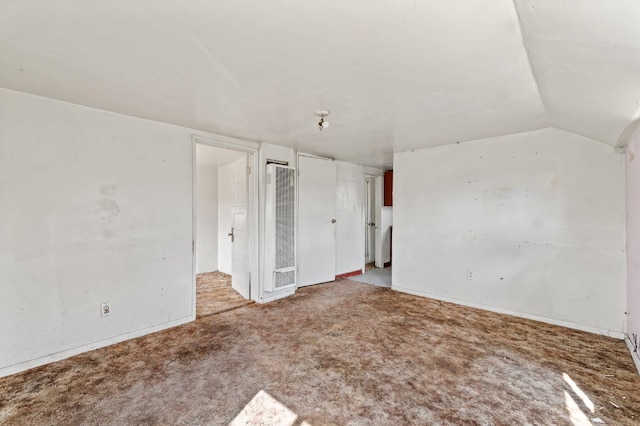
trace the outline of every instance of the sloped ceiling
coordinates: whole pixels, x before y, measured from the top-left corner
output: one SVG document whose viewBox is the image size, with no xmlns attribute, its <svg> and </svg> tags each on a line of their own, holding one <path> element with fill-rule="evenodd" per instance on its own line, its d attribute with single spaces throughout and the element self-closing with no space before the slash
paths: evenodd
<svg viewBox="0 0 640 426">
<path fill-rule="evenodd" d="M 473 140 L 555 126 L 614 145 L 638 109 L 640 83 L 640 8 L 631 0 L 516 1 L 504 0 L 459 0 L 455 2 L 408 0 L 272 0 L 197 1 L 159 0 L 75 0 L 43 1 L 1 0 L 0 5 L 0 86 L 97 108 L 249 140 L 290 146 L 299 150 L 371 166 L 391 167 L 393 152 Z M 331 128 L 319 132 L 315 110 L 328 108 Z"/>
<path fill-rule="evenodd" d="M 523 36 L 549 119 L 553 126 L 615 146 L 624 143 L 620 138 L 625 129 L 640 112 L 640 1 L 636 0 L 543 0 L 523 0 L 515 2 L 522 24 Z"/>
</svg>

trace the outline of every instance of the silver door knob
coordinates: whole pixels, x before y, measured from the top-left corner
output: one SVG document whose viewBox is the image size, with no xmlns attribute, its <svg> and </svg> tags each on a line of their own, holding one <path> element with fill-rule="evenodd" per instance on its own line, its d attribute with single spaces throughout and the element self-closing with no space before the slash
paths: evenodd
<svg viewBox="0 0 640 426">
<path fill-rule="evenodd" d="M 230 238 L 231 236 L 231 242 L 234 242 L 234 228 L 231 228 L 231 232 L 227 234 Z"/>
<path fill-rule="evenodd" d="M 335 223 L 338 221 L 336 219 L 332 219 L 331 222 L 331 223 Z"/>
</svg>

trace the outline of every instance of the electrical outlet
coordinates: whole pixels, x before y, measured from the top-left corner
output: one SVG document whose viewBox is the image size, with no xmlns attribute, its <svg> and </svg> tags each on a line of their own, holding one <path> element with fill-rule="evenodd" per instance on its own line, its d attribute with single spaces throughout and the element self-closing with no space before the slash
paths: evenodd
<svg viewBox="0 0 640 426">
<path fill-rule="evenodd" d="M 467 273 L 467 278 L 468 280 L 472 280 L 475 279 L 475 272 L 471 270 L 468 270 Z"/>
<path fill-rule="evenodd" d="M 111 314 L 111 306 L 109 302 L 107 302 L 101 304 L 101 315 L 102 317 L 107 316 Z"/>
</svg>

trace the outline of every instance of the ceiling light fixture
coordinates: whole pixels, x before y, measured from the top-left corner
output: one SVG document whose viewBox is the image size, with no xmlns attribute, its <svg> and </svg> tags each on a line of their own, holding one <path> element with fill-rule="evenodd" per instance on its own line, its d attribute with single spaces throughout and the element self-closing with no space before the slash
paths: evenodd
<svg viewBox="0 0 640 426">
<path fill-rule="evenodd" d="M 317 112 L 316 110 L 316 115 L 320 117 L 320 120 L 318 124 L 320 132 L 321 131 L 329 127 L 329 122 L 324 120 L 327 115 L 328 117 L 329 111 L 325 110 L 318 110 Z"/>
</svg>

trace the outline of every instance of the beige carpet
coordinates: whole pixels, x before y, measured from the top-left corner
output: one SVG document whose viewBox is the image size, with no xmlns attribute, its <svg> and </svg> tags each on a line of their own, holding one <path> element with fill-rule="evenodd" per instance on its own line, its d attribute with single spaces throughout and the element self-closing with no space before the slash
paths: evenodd
<svg viewBox="0 0 640 426">
<path fill-rule="evenodd" d="M 251 300 L 246 300 L 231 287 L 231 275 L 220 272 L 210 272 L 196 275 L 196 314 L 198 318 L 223 312 L 253 303 Z"/>
<path fill-rule="evenodd" d="M 414 424 L 555 425 L 589 424 L 595 417 L 611 425 L 638 425 L 640 417 L 640 380 L 625 345 L 619 340 L 397 293 L 385 288 L 345 281 L 303 288 L 293 297 L 265 305 L 255 304 L 199 319 L 193 323 L 81 355 L 0 380 L 0 424 L 31 425 L 227 424 L 237 419 L 233 424 L 388 425 Z"/>
</svg>

